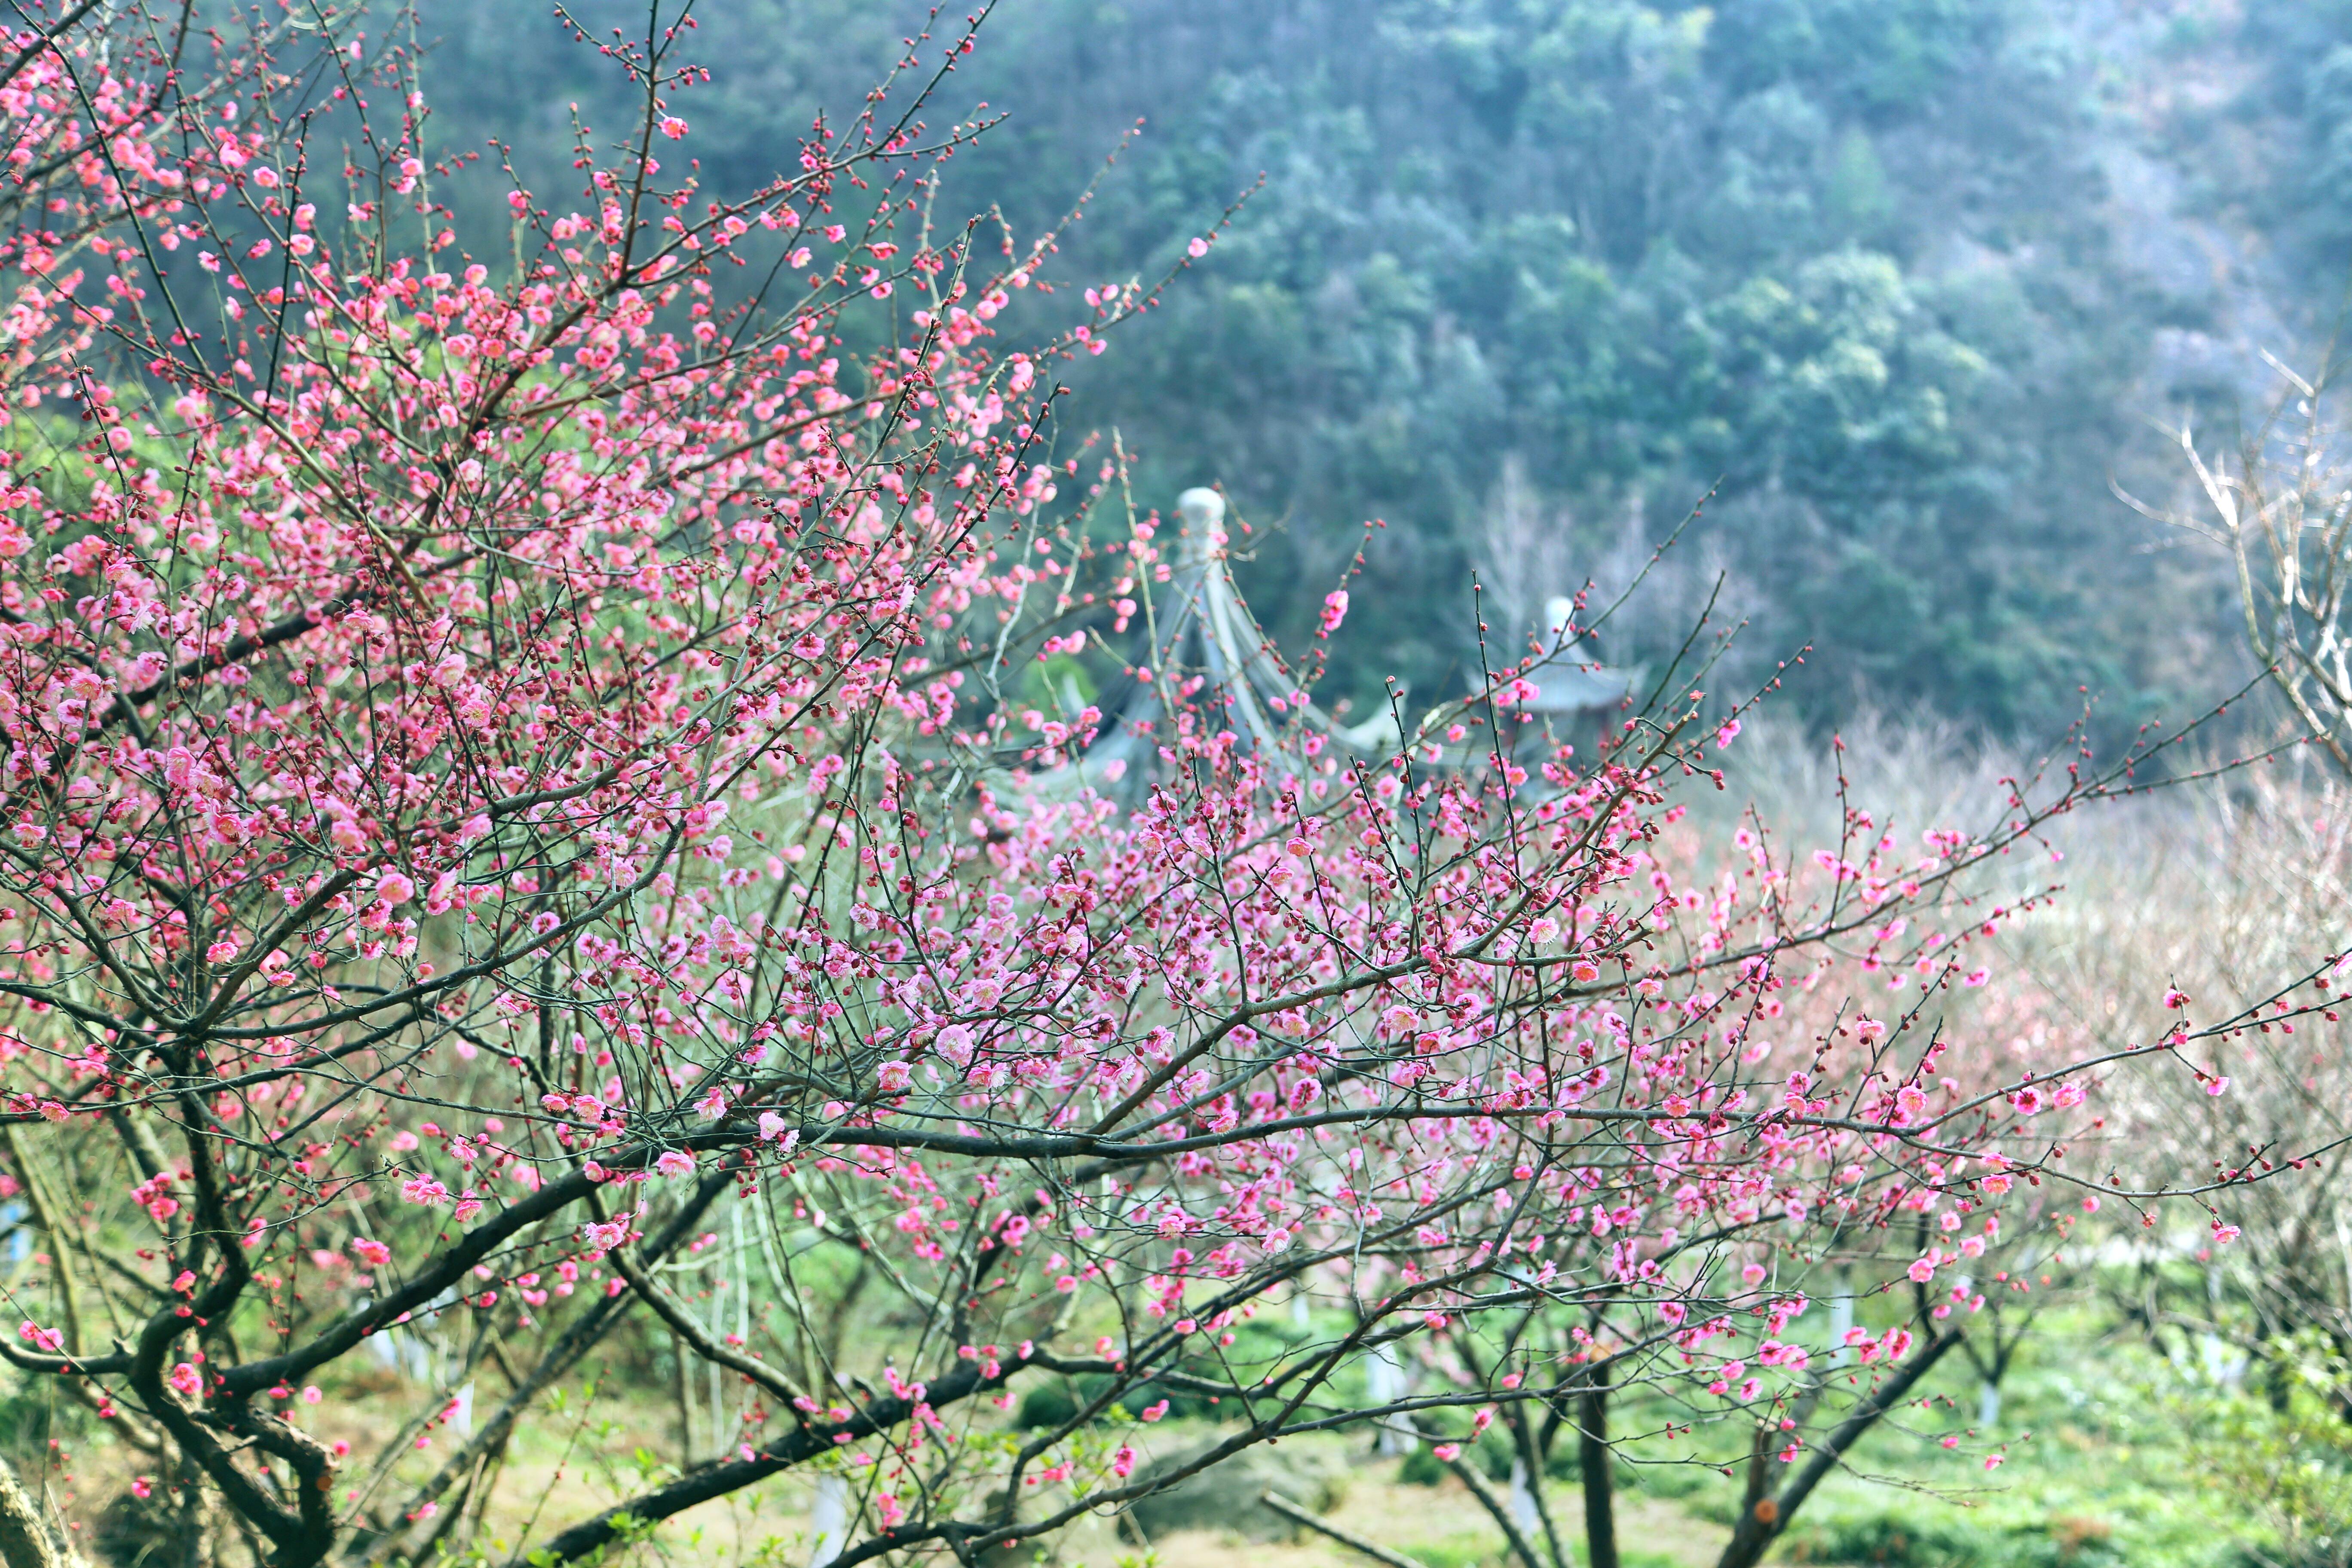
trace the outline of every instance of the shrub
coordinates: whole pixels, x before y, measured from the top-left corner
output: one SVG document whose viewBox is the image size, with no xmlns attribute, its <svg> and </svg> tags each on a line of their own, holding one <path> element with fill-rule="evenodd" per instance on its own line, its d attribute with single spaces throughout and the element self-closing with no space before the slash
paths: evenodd
<svg viewBox="0 0 2352 1568">
<path fill-rule="evenodd" d="M 1784 1550 L 1791 1561 L 1895 1568 L 2091 1568 L 2117 1560 L 2105 1522 L 2066 1516 L 2039 1523 L 1990 1526 L 1925 1500 L 1874 1510 L 1833 1510 L 1809 1518 L 1789 1533 Z"/>
</svg>

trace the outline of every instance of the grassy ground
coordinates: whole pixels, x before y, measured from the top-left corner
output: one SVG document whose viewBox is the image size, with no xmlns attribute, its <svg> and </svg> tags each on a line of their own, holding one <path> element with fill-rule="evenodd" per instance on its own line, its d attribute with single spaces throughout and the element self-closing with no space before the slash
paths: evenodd
<svg viewBox="0 0 2352 1568">
<path fill-rule="evenodd" d="M 2002 1415 L 1992 1430 L 1970 1434 L 1977 1394 L 1958 1376 L 1944 1378 L 1931 1409 L 1909 1409 L 1878 1427 L 1844 1472 L 1823 1484 L 1775 1550 L 1774 1561 L 1914 1568 L 2214 1568 L 2341 1563 L 2342 1536 L 2318 1540 L 2308 1519 L 2298 1541 L 2278 1495 L 2291 1463 L 2342 1468 L 2346 1450 L 2284 1460 L 2261 1436 L 2275 1426 L 2263 1402 L 2216 1385 L 2199 1367 L 2175 1367 L 2139 1344 L 2058 1332 L 2029 1347 L 2004 1383 Z M 1449 1478 L 1433 1488 L 1402 1480 L 1397 1461 L 1359 1462 L 1334 1521 L 1437 1568 L 1507 1568 L 1506 1543 L 1465 1490 Z M 1709 1568 L 1727 1536 L 1738 1485 L 1717 1471 L 1695 1465 L 1637 1468 L 1620 1500 L 1620 1547 L 1628 1568 Z M 1154 1543 L 1154 1552 L 1065 1551 L 1063 1562 L 1110 1568 L 1122 1560 L 1154 1561 L 1163 1568 L 1361 1568 L 1367 1560 L 1328 1541 L 1265 1547 L 1219 1532 L 1190 1531 Z M 1579 1494 L 1574 1480 L 1555 1484 L 1551 1507 L 1581 1559 Z M 1960 1447 L 1945 1449 L 1942 1437 L 1962 1433 Z"/>
<path fill-rule="evenodd" d="M 2260 1400 L 2231 1391 L 2197 1364 L 2174 1365 L 2136 1341 L 2103 1337 L 2060 1329 L 2029 1344 L 2004 1385 L 2004 1410 L 1994 1430 L 1971 1433 L 1978 1400 L 1957 1357 L 1939 1372 L 1933 1405 L 1885 1421 L 1808 1505 L 1775 1551 L 1778 1561 L 1933 1568 L 2342 1568 L 2352 1503 L 2352 1430 L 2333 1415 L 2298 1436 Z M 584 1517 L 658 1479 L 651 1455 L 673 1452 L 674 1425 L 651 1390 L 614 1386 L 586 1402 L 572 1389 L 519 1432 L 481 1544 L 497 1561 L 516 1542 Z M 1333 1521 L 1436 1568 L 1507 1568 L 1504 1540 L 1461 1484 L 1429 1466 L 1371 1458 L 1366 1436 L 1327 1438 L 1342 1476 Z M 1629 1466 L 1619 1499 L 1621 1552 L 1628 1568 L 1711 1568 L 1738 1500 L 1738 1481 L 1695 1463 Z M 789 1475 L 669 1522 L 654 1555 L 702 1563 L 798 1566 L 806 1560 L 810 1483 Z M 1090 1521 L 1055 1543 L 1055 1561 L 1102 1568 L 1361 1568 L 1366 1560 L 1321 1537 L 1264 1545 L 1219 1531 L 1179 1531 L 1146 1543 L 1122 1538 L 1108 1521 Z M 73 1443 L 72 1474 L 50 1488 L 88 1520 L 137 1472 L 137 1457 L 91 1429 Z M 404 1420 L 418 1395 L 394 1379 L 357 1403 L 331 1402 L 326 1436 L 364 1439 Z M 1580 1496 L 1574 1478 L 1552 1483 L 1551 1509 L 1581 1561 Z M 1209 1425 L 1171 1420 L 1147 1430 L 1153 1451 L 1170 1453 L 1208 1436 Z M 427 1447 L 401 1467 L 421 1472 L 438 1459 Z M 1738 1441 L 1737 1432 L 1702 1429 L 1700 1441 Z M 401 1497 L 400 1478 L 386 1479 L 383 1492 Z"/>
</svg>

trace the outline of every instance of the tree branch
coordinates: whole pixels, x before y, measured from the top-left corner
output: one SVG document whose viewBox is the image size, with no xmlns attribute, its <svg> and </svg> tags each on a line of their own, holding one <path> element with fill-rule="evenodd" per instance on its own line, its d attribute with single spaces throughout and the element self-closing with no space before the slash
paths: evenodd
<svg viewBox="0 0 2352 1568">
<path fill-rule="evenodd" d="M 1965 1336 L 1957 1330 L 1932 1339 L 1841 1422 L 1817 1447 L 1811 1459 L 1776 1497 L 1762 1497 L 1744 1510 L 1718 1561 L 1717 1568 L 1753 1568 L 1811 1492 L 1843 1460 L 1845 1454 L 1873 1425 L 1906 1398 L 1911 1389 Z"/>
</svg>

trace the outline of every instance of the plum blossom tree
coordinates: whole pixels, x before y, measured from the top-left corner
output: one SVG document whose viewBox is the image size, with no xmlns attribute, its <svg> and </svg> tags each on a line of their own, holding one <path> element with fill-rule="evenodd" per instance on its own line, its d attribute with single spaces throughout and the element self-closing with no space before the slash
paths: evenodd
<svg viewBox="0 0 2352 1568">
<path fill-rule="evenodd" d="M 2142 513 L 2197 534 L 2227 553 L 2234 571 L 2246 645 L 2294 716 L 2343 770 L 2352 771 L 2352 740 L 2347 739 L 2345 719 L 2352 708 L 2352 648 L 2347 648 L 2347 564 L 2352 564 L 2352 500 L 2335 440 L 2336 412 L 2332 361 L 2308 377 L 2265 355 L 2284 384 L 2279 398 L 2233 452 L 2200 450 L 2192 426 L 2184 424 L 2178 439 L 2203 505 L 2194 511 L 2163 511 L 2126 497 Z"/>
<path fill-rule="evenodd" d="M 2019 1185 L 2091 1180 L 2062 1146 L 2105 1058 L 2019 1068 L 1965 1027 L 1977 945 L 2021 903 L 1984 890 L 2053 816 L 2129 787 L 2162 747 L 2013 791 L 1984 831 L 1895 829 L 1850 809 L 1840 843 L 1790 858 L 1756 828 L 1701 842 L 1674 795 L 1709 785 L 1736 732 L 1679 667 L 1595 755 L 1526 740 L 1524 663 L 1375 741 L 1333 726 L 1273 649 L 1193 667 L 1152 630 L 1223 581 L 1223 537 L 1128 505 L 1121 463 L 1065 428 L 1055 371 L 1151 307 L 1165 283 L 1095 285 L 1066 331 L 1013 350 L 998 334 L 1013 293 L 1053 289 L 1052 245 L 936 221 L 941 164 L 984 126 L 921 118 L 971 37 L 922 37 L 846 127 L 813 126 L 792 173 L 740 197 L 700 190 L 691 163 L 689 15 L 603 47 L 642 89 L 641 120 L 608 152 L 583 128 L 577 194 L 511 190 L 509 258 L 468 258 L 424 162 L 412 57 L 331 14 L 211 36 L 185 14 L 84 5 L 14 35 L 0 95 L 14 176 L 1 494 L 0 1106 L 8 1170 L 49 1247 L 5 1359 L 94 1411 L 179 1511 L 184 1561 L 413 1563 L 463 1545 L 546 1564 L 624 1550 L 667 1520 L 793 1470 L 826 1479 L 840 1563 L 908 1552 L 971 1563 L 1286 1434 L 1466 1415 L 1537 1445 L 1637 1381 L 1677 1391 L 1697 1422 L 1760 1418 L 1749 1562 L 1851 1435 L 1906 1394 L 1952 1342 L 1936 1306 L 1837 1348 L 1808 1335 L 1803 1268 L 1835 1253 L 1927 1298 L 1982 1247 Z M 640 1482 L 578 1517 L 490 1524 L 518 1427 L 635 1322 L 657 1324 L 696 1418 Z M 1152 700 L 1120 737 L 1098 711 L 1024 709 L 1021 670 L 1137 631 L 1110 658 Z M 1247 1322 L 1303 1282 L 1349 1308 L 1344 1331 L 1255 1352 Z M 1834 1348 L 1856 1351 L 1844 1423 L 1811 1436 L 1775 1415 Z M 1140 1467 L 1137 1432 L 1184 1399 L 1229 1417 L 1184 1467 Z M 1423 1351 L 1452 1373 L 1434 1391 L 1362 1393 L 1366 1357 Z M 353 1367 L 383 1361 L 416 1393 L 404 1415 L 348 1419 Z M 1067 1415 L 1007 1436 L 995 1410 L 1048 1379 L 1072 1390 Z M 1116 801 L 1069 763 L 1116 738 L 1136 772 Z"/>
<path fill-rule="evenodd" d="M 2314 993 L 2341 997 L 2346 974 L 2333 965 L 2301 987 L 2279 984 L 2307 964 L 2315 935 L 2322 951 L 2343 948 L 2342 890 L 2352 851 L 2346 834 L 2345 785 L 2318 747 L 2300 771 L 2265 770 L 2163 824 L 2175 854 L 2102 872 L 2118 896 L 2076 908 L 2035 937 L 2032 963 L 2059 1005 L 2053 1010 L 2072 1050 L 2178 1035 L 2198 1071 L 2133 1078 L 2109 1102 L 2110 1114 L 2141 1151 L 2144 1165 L 2182 1178 L 2200 1173 L 2260 1177 L 2273 1169 L 2326 1171 L 2344 1158 L 2341 1000 L 2313 1012 L 2300 1002 Z M 2253 1186 L 2231 1204 L 2226 1222 L 2135 1230 L 2133 1266 L 2107 1278 L 2117 1312 L 2168 1354 L 2191 1363 L 2248 1358 L 2261 1381 L 2293 1382 L 2312 1342 L 2338 1353 L 2352 1342 L 2352 1221 L 2339 1184 L 2317 1173 L 2312 1180 Z M 2195 937 L 2167 930 L 2150 910 L 2189 893 L 2203 913 Z"/>
</svg>

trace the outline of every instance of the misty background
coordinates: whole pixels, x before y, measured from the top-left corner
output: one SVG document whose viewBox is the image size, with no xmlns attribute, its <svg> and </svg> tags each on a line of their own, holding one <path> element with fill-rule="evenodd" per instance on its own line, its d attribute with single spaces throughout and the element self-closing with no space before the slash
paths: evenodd
<svg viewBox="0 0 2352 1568">
<path fill-rule="evenodd" d="M 2352 258 L 2352 3 L 2231 5 L 2210 0 L 1732 0 L 1712 7 L 1587 0 L 1002 0 L 926 120 L 940 127 L 985 103 L 1006 121 L 950 165 L 941 216 L 998 209 L 1024 242 L 1066 210 L 1138 120 L 1143 123 L 1047 271 L 1076 284 L 1155 278 L 1263 175 L 1226 237 L 1100 358 L 1074 364 L 1075 425 L 1119 434 L 1139 458 L 1138 500 L 1167 510 L 1183 487 L 1219 484 L 1251 527 L 1242 583 L 1268 629 L 1296 647 L 1361 541 L 1365 519 L 1382 519 L 1337 649 L 1330 694 L 1369 698 L 1391 673 L 1434 700 L 1476 668 L 1475 571 L 1491 635 L 1525 634 L 1550 594 L 1621 586 L 1711 487 L 1720 488 L 1601 650 L 1626 664 L 1678 644 L 1721 579 L 1720 616 L 1746 621 L 1729 684 L 1751 684 L 1810 645 L 1782 708 L 1825 725 L 1866 710 L 1934 716 L 2022 740 L 2055 733 L 2094 693 L 2107 737 L 2158 714 L 2181 719 L 2252 675 L 2227 561 L 2115 494 L 2187 506 L 2179 422 L 2223 441 L 2279 391 L 2264 351 L 2307 370 L 2327 353 Z M 714 80 L 676 99 L 712 193 L 747 190 L 792 161 L 817 110 L 845 121 L 926 15 L 888 0 L 729 0 L 701 7 L 692 56 Z M 538 5 L 418 0 L 432 145 L 460 153 L 499 137 L 543 199 L 570 194 L 573 117 L 617 132 L 635 113 L 626 80 Z M 504 187 L 493 174 L 458 199 L 469 245 L 497 252 Z M 643 26 L 643 7 L 595 1 L 569 8 L 591 30 Z"/>
</svg>

